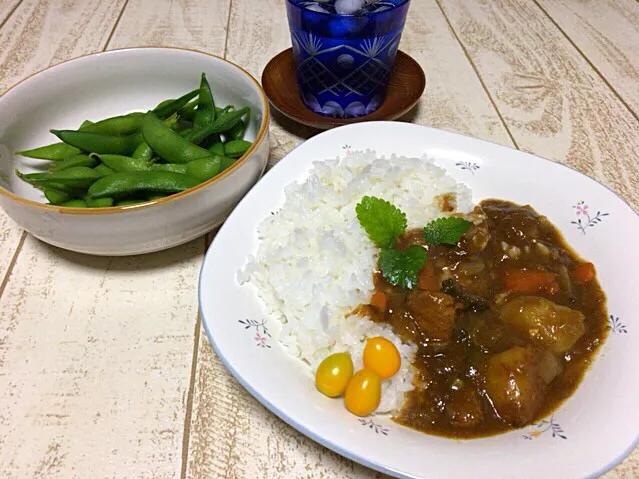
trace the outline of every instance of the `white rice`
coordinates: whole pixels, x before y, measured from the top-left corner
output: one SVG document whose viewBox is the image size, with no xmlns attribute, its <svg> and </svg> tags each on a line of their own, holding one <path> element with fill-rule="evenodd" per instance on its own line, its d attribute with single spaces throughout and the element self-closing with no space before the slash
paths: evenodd
<svg viewBox="0 0 639 479">
<path fill-rule="evenodd" d="M 436 196 L 447 193 L 455 193 L 457 202 L 457 212 L 470 212 L 473 208 L 470 190 L 465 185 L 458 183 L 428 157 L 416 158 L 399 157 L 377 158 L 374 151 L 367 150 L 332 160 L 315 162 L 305 182 L 290 184 L 285 191 L 286 199 L 281 209 L 265 219 L 258 227 L 259 246 L 255 256 L 250 258 L 244 270 L 237 274 L 240 282 L 253 284 L 270 315 L 284 323 L 278 340 L 289 353 L 305 361 L 312 372 L 326 356 L 334 352 L 351 352 L 356 371 L 362 367 L 362 353 L 366 338 L 383 335 L 397 346 L 402 357 L 402 367 L 397 375 L 383 382 L 382 401 L 376 413 L 389 413 L 401 408 L 404 393 L 412 388 L 412 358 L 416 350 L 415 345 L 402 343 L 389 326 L 376 323 L 367 318 L 349 315 L 357 306 L 368 303 L 374 290 L 372 277 L 377 263 L 378 251 L 356 219 L 355 207 L 365 195 L 381 197 L 406 212 L 409 228 L 422 227 L 432 220 L 444 215 L 438 207 Z"/>
</svg>

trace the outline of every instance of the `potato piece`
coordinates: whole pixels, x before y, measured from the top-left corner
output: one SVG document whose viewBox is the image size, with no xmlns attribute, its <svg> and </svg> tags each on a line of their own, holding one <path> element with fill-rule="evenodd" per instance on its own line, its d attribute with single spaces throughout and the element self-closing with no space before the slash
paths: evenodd
<svg viewBox="0 0 639 479">
<path fill-rule="evenodd" d="M 551 353 L 547 351 L 542 351 L 540 355 L 539 372 L 540 376 L 545 383 L 548 384 L 557 376 L 562 373 L 563 369 L 563 365 L 557 357 Z"/>
<path fill-rule="evenodd" d="M 547 383 L 542 376 L 541 370 L 543 361 L 543 352 L 531 347 L 524 347 L 516 346 L 508 350 L 493 356 L 488 360 L 485 379 L 485 390 L 497 413 L 503 420 L 517 427 L 523 426 L 533 420 L 545 397 Z"/>
<path fill-rule="evenodd" d="M 517 332 L 528 339 L 535 345 L 541 348 L 546 349 L 556 354 L 564 353 L 572 347 L 584 333 L 584 315 L 580 312 L 557 304 L 542 297 L 530 296 L 519 296 L 510 300 L 501 308 L 500 315 L 502 321 L 510 326 Z"/>
<path fill-rule="evenodd" d="M 453 297 L 443 293 L 431 291 L 412 290 L 407 297 L 407 307 L 418 327 L 427 339 L 437 341 L 444 341 L 448 340 L 453 330 L 455 322 L 455 309 Z"/>
</svg>

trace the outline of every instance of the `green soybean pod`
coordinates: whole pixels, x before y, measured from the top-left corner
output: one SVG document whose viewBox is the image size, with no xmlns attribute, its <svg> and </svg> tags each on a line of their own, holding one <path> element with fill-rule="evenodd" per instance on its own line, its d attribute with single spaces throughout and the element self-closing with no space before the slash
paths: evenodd
<svg viewBox="0 0 639 479">
<path fill-rule="evenodd" d="M 151 170 L 156 171 L 166 171 L 178 173 L 187 175 L 187 164 L 165 163 L 159 163 L 151 165 Z M 196 161 L 198 160 L 193 160 Z"/>
<path fill-rule="evenodd" d="M 232 165 L 236 160 L 236 159 L 223 156 L 222 158 L 221 156 L 221 171 L 223 171 Z"/>
<path fill-rule="evenodd" d="M 252 142 L 245 140 L 231 140 L 224 144 L 224 152 L 226 156 L 233 158 L 238 158 L 245 154 L 251 146 Z"/>
<path fill-rule="evenodd" d="M 201 182 L 203 182 L 213 177 L 219 173 L 221 169 L 221 157 L 217 156 L 210 156 L 212 157 L 203 158 L 189 162 L 186 166 L 188 175 L 197 179 Z"/>
<path fill-rule="evenodd" d="M 60 204 L 59 206 L 67 207 L 82 208 L 88 208 L 87 204 L 84 200 L 78 199 L 74 199 L 67 201 Z"/>
<path fill-rule="evenodd" d="M 138 171 L 136 172 L 118 172 L 95 181 L 88 189 L 88 195 L 93 198 L 109 197 L 120 198 L 133 195 L 144 192 L 175 193 L 189 189 L 199 184 L 198 180 L 189 176 L 177 173 L 165 171 Z"/>
<path fill-rule="evenodd" d="M 43 191 L 46 198 L 50 203 L 54 205 L 58 205 L 68 201 L 72 199 L 73 195 L 67 191 L 60 190 L 49 187 L 44 187 Z"/>
<path fill-rule="evenodd" d="M 80 166 L 76 166 L 61 171 L 44 173 L 19 174 L 20 177 L 31 183 L 57 183 L 65 185 L 70 188 L 87 188 L 95 181 L 102 176 L 91 168 Z"/>
<path fill-rule="evenodd" d="M 161 109 L 167 106 L 176 100 L 172 99 L 166 99 L 159 103 L 154 109 L 154 111 L 157 110 Z"/>
<path fill-rule="evenodd" d="M 247 106 L 239 110 L 223 113 L 212 123 L 200 128 L 193 128 L 185 138 L 190 142 L 198 144 L 211 135 L 215 133 L 222 133 L 228 131 L 242 119 L 242 117 L 249 113 L 251 111 Z"/>
<path fill-rule="evenodd" d="M 86 188 L 74 188 L 62 183 L 56 182 L 50 182 L 31 182 L 32 186 L 42 190 L 44 192 L 45 189 L 51 189 L 66 193 L 71 196 L 70 198 L 82 196 L 82 195 Z"/>
<path fill-rule="evenodd" d="M 143 140 L 140 134 L 136 133 L 126 136 L 113 135 L 83 131 L 65 130 L 50 130 L 64 142 L 89 153 L 108 154 L 129 155 L 133 153 L 138 146 Z"/>
<path fill-rule="evenodd" d="M 133 158 L 139 158 L 147 160 L 151 160 L 153 156 L 153 151 L 151 147 L 144 141 L 135 149 L 132 155 Z M 177 115 L 174 114 L 169 117 L 163 121 L 165 125 L 174 130 L 178 131 L 181 126 L 181 123 Z"/>
<path fill-rule="evenodd" d="M 80 128 L 82 131 L 107 134 L 112 135 L 129 135 L 136 132 L 140 129 L 144 117 L 144 113 L 140 112 L 134 112 L 126 115 L 111 117 Z"/>
<path fill-rule="evenodd" d="M 58 161 L 64 160 L 65 158 L 82 153 L 80 149 L 64 143 L 55 143 L 49 145 L 29 150 L 19 151 L 15 153 L 30 158 Z"/>
<path fill-rule="evenodd" d="M 94 166 L 94 171 L 95 171 L 101 176 L 106 176 L 114 173 L 115 171 L 107 166 L 101 163 L 95 167 Z"/>
<path fill-rule="evenodd" d="M 221 139 L 220 134 L 213 134 L 210 136 L 201 143 L 200 146 L 208 150 L 214 145 L 221 142 Z"/>
<path fill-rule="evenodd" d="M 168 127 L 164 124 L 150 111 L 146 116 L 142 129 L 144 140 L 153 150 L 154 152 L 166 161 L 172 163 L 184 163 L 211 155 L 208 151 L 190 142 Z"/>
<path fill-rule="evenodd" d="M 230 140 L 242 140 L 244 136 L 247 127 L 247 123 L 242 120 L 228 130 L 227 135 Z"/>
<path fill-rule="evenodd" d="M 207 79 L 205 73 L 201 73 L 200 93 L 198 100 L 198 105 L 193 122 L 195 128 L 200 128 L 213 123 L 216 118 L 215 104 L 211 89 Z"/>
<path fill-rule="evenodd" d="M 208 150 L 210 153 L 222 156 L 225 155 L 224 147 L 224 143 L 218 142 L 220 143 L 216 143 L 209 148 Z"/>
<path fill-rule="evenodd" d="M 106 197 L 102 198 L 95 199 L 87 196 L 84 200 L 89 208 L 94 208 L 109 207 L 113 206 L 114 202 L 113 198 Z"/>
<path fill-rule="evenodd" d="M 164 119 L 179 111 L 180 110 L 195 97 L 199 95 L 200 89 L 198 88 L 187 93 L 180 98 L 168 101 L 164 101 L 154 108 L 153 112 L 159 119 Z"/>
<path fill-rule="evenodd" d="M 129 171 L 146 171 L 150 170 L 150 162 L 142 158 L 136 158 L 120 155 L 104 154 L 96 155 L 91 155 L 100 159 L 100 161 L 108 167 L 116 172 Z"/>
<path fill-rule="evenodd" d="M 51 172 L 60 171 L 71 167 L 78 166 L 83 166 L 91 168 L 95 167 L 99 163 L 96 159 L 89 156 L 85 154 L 81 154 L 69 157 L 64 160 L 55 163 L 50 169 Z"/>
<path fill-rule="evenodd" d="M 139 158 L 144 159 L 148 161 L 153 157 L 153 151 L 150 147 L 146 142 L 142 142 L 135 150 L 132 155 L 133 158 Z"/>
</svg>

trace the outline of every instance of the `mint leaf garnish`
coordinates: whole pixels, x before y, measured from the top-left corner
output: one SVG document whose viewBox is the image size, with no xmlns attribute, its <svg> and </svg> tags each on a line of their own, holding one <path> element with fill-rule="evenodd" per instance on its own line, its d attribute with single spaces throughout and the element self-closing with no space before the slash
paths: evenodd
<svg viewBox="0 0 639 479">
<path fill-rule="evenodd" d="M 427 242 L 433 244 L 448 244 L 453 245 L 457 244 L 463 235 L 467 232 L 471 225 L 471 222 L 458 217 L 447 217 L 445 218 L 439 218 L 429 223 L 424 229 L 424 237 Z"/>
<path fill-rule="evenodd" d="M 387 248 L 393 247 L 398 236 L 402 234 L 406 229 L 407 225 L 406 215 L 397 208 L 387 201 L 375 197 L 365 196 L 356 207 L 357 218 L 369 237 L 378 247 Z"/>
<path fill-rule="evenodd" d="M 382 275 L 390 284 L 408 289 L 412 289 L 417 286 L 419 273 L 427 259 L 427 252 L 421 247 L 417 245 L 413 245 L 404 251 L 389 249 L 382 250 L 379 256 L 379 267 Z"/>
</svg>

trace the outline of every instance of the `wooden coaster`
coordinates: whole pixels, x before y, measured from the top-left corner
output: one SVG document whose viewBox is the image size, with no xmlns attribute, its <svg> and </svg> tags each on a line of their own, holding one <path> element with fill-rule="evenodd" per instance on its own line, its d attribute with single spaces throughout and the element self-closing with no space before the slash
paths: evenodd
<svg viewBox="0 0 639 479">
<path fill-rule="evenodd" d="M 292 47 L 272 58 L 266 66 L 261 79 L 262 85 L 273 107 L 286 116 L 299 123 L 319 129 L 329 129 L 333 127 L 364 121 L 394 120 L 401 117 L 413 108 L 421 97 L 426 85 L 426 80 L 424 72 L 418 63 L 411 57 L 402 51 L 398 51 L 391 76 L 385 100 L 376 111 L 364 116 L 353 118 L 332 118 L 315 113 L 304 104 L 301 98 L 296 78 L 296 71 Z"/>
</svg>

